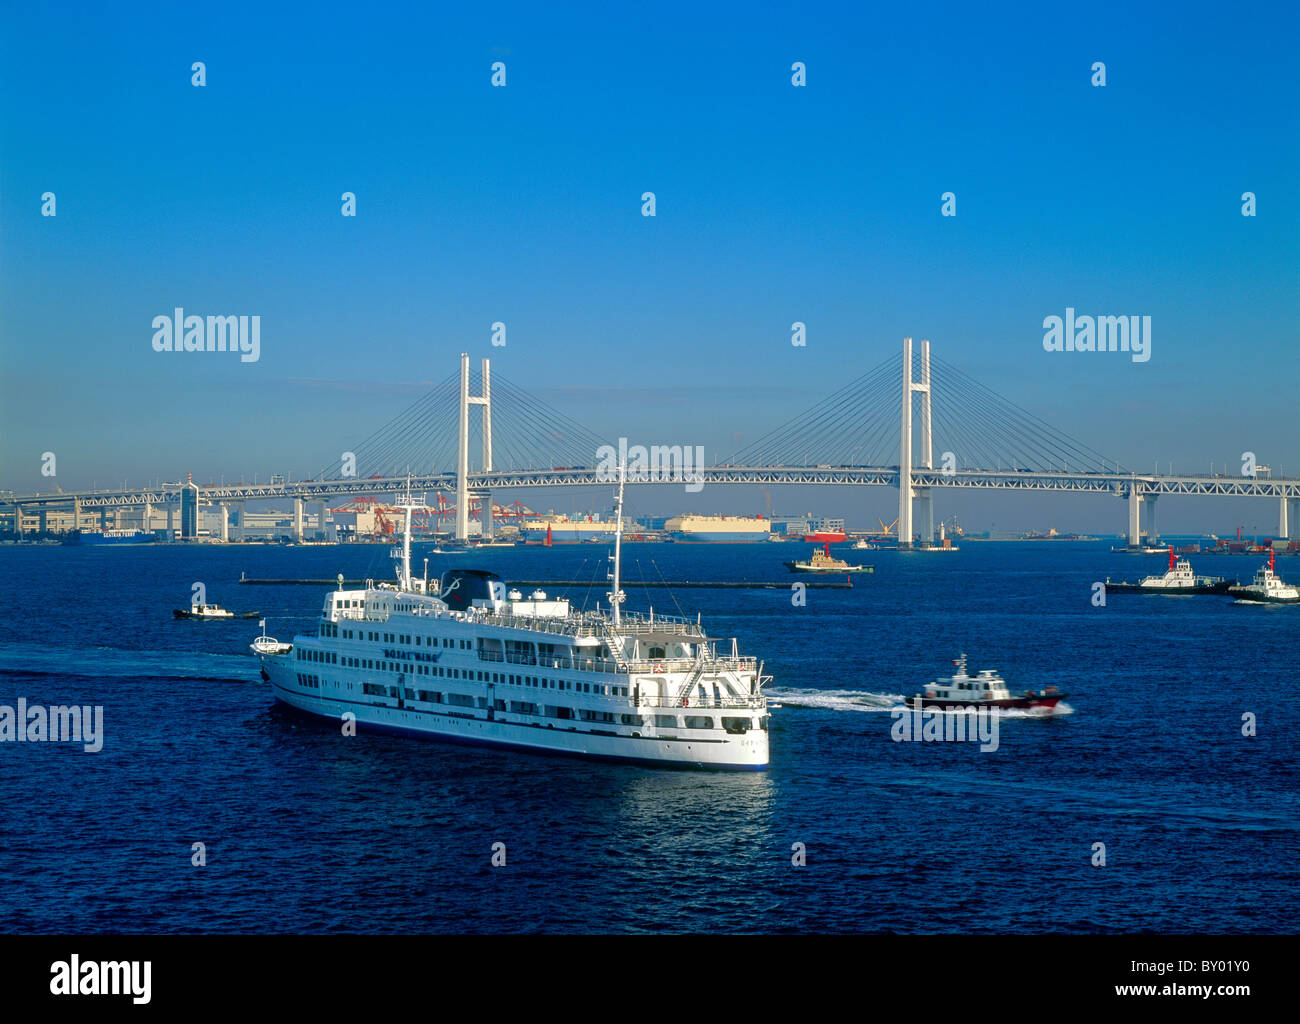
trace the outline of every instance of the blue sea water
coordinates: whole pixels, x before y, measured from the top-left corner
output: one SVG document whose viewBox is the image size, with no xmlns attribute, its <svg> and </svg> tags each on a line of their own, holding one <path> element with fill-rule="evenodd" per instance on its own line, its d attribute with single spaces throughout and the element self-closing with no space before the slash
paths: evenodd
<svg viewBox="0 0 1300 1024">
<path fill-rule="evenodd" d="M 313 626 L 322 588 L 238 586 L 238 577 L 389 577 L 392 563 L 382 547 L 0 547 L 0 704 L 103 704 L 105 741 L 98 754 L 68 744 L 0 743 L 0 913 L 9 932 L 1287 932 L 1296 926 L 1300 824 L 1296 753 L 1300 608 L 1248 608 L 1225 599 L 1116 596 L 1095 608 L 1091 583 L 1161 569 L 1164 558 L 1113 554 L 1100 542 L 966 543 L 954 554 L 855 552 L 878 567 L 849 590 L 808 590 L 806 607 L 795 607 L 789 590 L 677 590 L 676 601 L 717 636 L 735 636 L 773 675 L 772 767 L 762 774 L 671 771 L 364 734 L 355 738 L 276 709 L 247 649 L 257 622 L 197 623 L 172 620 L 198 580 L 226 608 L 261 611 L 281 640 Z M 976 667 L 998 667 L 1015 689 L 1054 684 L 1069 692 L 1069 714 L 1004 720 L 994 753 L 970 743 L 893 743 L 889 709 L 949 667 L 962 650 Z M 795 548 L 778 545 L 628 545 L 627 578 L 788 579 L 780 563 Z M 430 562 L 490 567 L 506 577 L 597 580 L 569 590 L 570 597 L 602 600 L 605 548 L 502 549 Z M 1250 577 L 1257 558 L 1194 556 L 1200 573 Z M 629 607 L 679 611 L 665 591 L 630 590 Z M 207 866 L 190 865 L 194 842 L 206 844 Z M 492 844 L 506 844 L 506 866 L 491 867 Z M 1284 559 L 1278 571 L 1300 578 L 1300 560 Z M 1257 736 L 1241 734 L 1246 712 L 1257 717 Z M 794 843 L 805 844 L 806 866 L 792 865 Z M 1093 865 L 1095 843 L 1105 843 L 1105 867 Z"/>
</svg>

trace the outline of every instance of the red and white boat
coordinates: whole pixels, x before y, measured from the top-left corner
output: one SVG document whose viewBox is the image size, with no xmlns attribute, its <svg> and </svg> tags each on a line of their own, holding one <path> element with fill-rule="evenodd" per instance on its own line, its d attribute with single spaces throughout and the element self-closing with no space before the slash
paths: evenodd
<svg viewBox="0 0 1300 1024">
<path fill-rule="evenodd" d="M 1008 709 L 1040 709 L 1052 712 L 1068 695 L 1053 685 L 1037 691 L 1027 690 L 1021 694 L 1012 694 L 1006 682 L 996 670 L 984 669 L 975 676 L 967 675 L 967 656 L 963 653 L 953 663 L 957 670 L 953 676 L 940 678 L 928 684 L 924 692 L 916 694 L 909 702 L 909 706 L 920 708 L 939 708 L 994 707 Z"/>
</svg>

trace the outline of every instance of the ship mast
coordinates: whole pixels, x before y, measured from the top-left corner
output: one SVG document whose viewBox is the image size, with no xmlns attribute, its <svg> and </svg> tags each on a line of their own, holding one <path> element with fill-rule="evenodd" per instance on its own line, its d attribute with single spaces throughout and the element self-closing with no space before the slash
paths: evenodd
<svg viewBox="0 0 1300 1024">
<path fill-rule="evenodd" d="M 412 590 L 410 563 L 411 533 L 411 525 L 414 508 L 410 487 L 410 476 L 408 472 L 405 504 L 400 506 L 404 512 L 404 530 L 402 556 L 399 578 L 399 590 L 408 591 Z"/>
<path fill-rule="evenodd" d="M 619 470 L 619 485 L 616 495 L 616 525 L 614 554 L 612 558 L 614 565 L 613 573 L 609 577 L 613 582 L 613 588 L 608 594 L 612 609 L 613 624 L 616 629 L 620 624 L 620 608 L 625 596 L 621 588 L 621 542 L 625 476 L 625 463 L 620 459 Z"/>
</svg>

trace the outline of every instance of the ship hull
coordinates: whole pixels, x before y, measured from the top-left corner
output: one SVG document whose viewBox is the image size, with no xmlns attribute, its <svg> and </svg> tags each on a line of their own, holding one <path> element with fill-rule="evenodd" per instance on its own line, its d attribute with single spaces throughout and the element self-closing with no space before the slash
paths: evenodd
<svg viewBox="0 0 1300 1024">
<path fill-rule="evenodd" d="M 1232 587 L 1227 591 L 1228 595 L 1233 597 L 1240 601 L 1252 603 L 1288 605 L 1300 604 L 1300 596 L 1292 597 L 1277 597 L 1265 595 L 1239 587 Z"/>
<path fill-rule="evenodd" d="M 344 713 L 353 714 L 357 730 L 448 742 L 645 765 L 699 769 L 764 771 L 769 765 L 767 732 L 755 730 L 723 740 L 676 736 L 639 737 L 592 733 L 562 726 L 508 721 L 475 714 L 376 704 L 300 691 L 295 685 L 292 659 L 269 657 L 263 659 L 263 672 L 269 675 L 275 701 L 294 711 L 338 726 Z"/>
<path fill-rule="evenodd" d="M 142 532 L 132 535 L 108 535 L 100 533 L 82 532 L 71 543 L 78 546 L 127 546 L 152 545 L 158 542 L 156 534 L 152 532 Z"/>
<path fill-rule="evenodd" d="M 553 528 L 551 532 L 551 544 L 568 544 L 588 542 L 612 542 L 615 534 L 614 530 L 568 530 L 560 528 Z M 527 544 L 542 545 L 546 544 L 546 536 L 545 531 L 529 531 L 524 535 Z"/>
<path fill-rule="evenodd" d="M 765 532 L 755 532 L 751 533 L 731 532 L 703 533 L 678 531 L 668 534 L 674 541 L 692 543 L 751 543 L 769 540 L 770 533 Z"/>
<path fill-rule="evenodd" d="M 992 708 L 1030 710 L 1034 709 L 1055 710 L 1057 704 L 1069 696 L 1065 693 L 1047 695 L 1023 696 L 997 700 L 968 700 L 944 698 L 929 698 L 918 695 L 907 701 L 908 708 L 914 708 L 919 704 L 923 708 L 934 708 L 942 710 L 968 708 Z"/>
<path fill-rule="evenodd" d="M 874 573 L 874 566 L 850 566 L 835 568 L 812 567 L 808 565 L 794 562 L 784 562 L 785 567 L 790 571 L 796 573 L 829 574 L 862 573 Z"/>
<path fill-rule="evenodd" d="M 1227 594 L 1234 583 L 1226 580 L 1216 583 L 1185 587 L 1164 587 L 1130 583 L 1118 583 L 1106 582 L 1105 589 L 1107 593 L 1134 593 L 1182 596 L 1199 595 L 1218 595 Z"/>
<path fill-rule="evenodd" d="M 173 614 L 176 619 L 181 619 L 199 621 L 233 621 L 241 619 L 251 619 L 256 618 L 260 615 L 259 611 L 227 614 L 223 615 L 207 615 L 196 613 L 190 610 L 182 609 L 174 609 Z"/>
</svg>

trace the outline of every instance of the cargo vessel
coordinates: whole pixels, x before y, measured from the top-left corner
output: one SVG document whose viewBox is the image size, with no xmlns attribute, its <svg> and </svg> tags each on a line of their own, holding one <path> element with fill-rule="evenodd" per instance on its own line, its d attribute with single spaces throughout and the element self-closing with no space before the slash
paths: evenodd
<svg viewBox="0 0 1300 1024">
<path fill-rule="evenodd" d="M 158 538 L 156 532 L 139 529 L 110 529 L 104 530 L 78 531 L 69 540 L 69 544 L 89 546 L 136 545 L 157 543 Z"/>
<path fill-rule="evenodd" d="M 672 517 L 665 524 L 665 531 L 674 541 L 726 543 L 743 543 L 765 541 L 770 537 L 770 521 L 761 517 L 748 517 L 713 515 L 688 515 Z"/>
<path fill-rule="evenodd" d="M 521 524 L 521 534 L 527 544 L 568 544 L 588 542 L 612 542 L 615 532 L 614 522 L 600 521 L 593 516 L 573 519 L 563 515 L 551 515 Z"/>
</svg>

